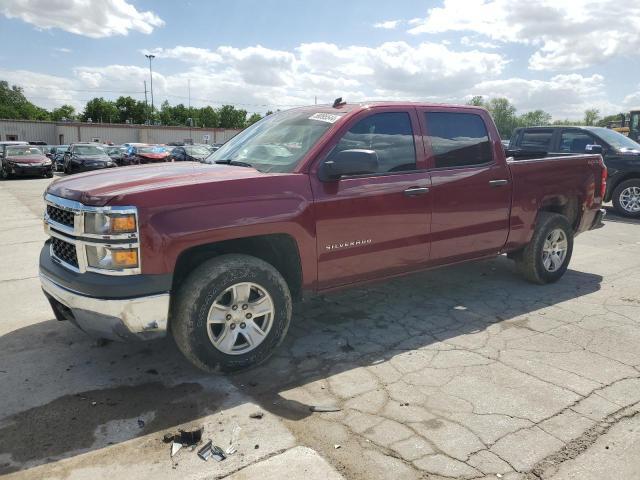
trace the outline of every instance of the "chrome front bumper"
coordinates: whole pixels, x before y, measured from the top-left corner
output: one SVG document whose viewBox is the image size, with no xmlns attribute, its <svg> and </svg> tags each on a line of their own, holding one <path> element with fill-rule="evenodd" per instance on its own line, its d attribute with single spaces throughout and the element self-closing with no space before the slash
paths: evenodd
<svg viewBox="0 0 640 480">
<path fill-rule="evenodd" d="M 89 297 L 62 287 L 54 282 L 41 271 L 40 276 L 42 288 L 50 302 L 56 316 L 60 320 L 69 320 L 92 337 L 123 341 L 138 340 L 148 340 L 165 336 L 167 331 L 168 317 L 170 297 L 169 293 L 126 299 L 102 299 Z"/>
</svg>

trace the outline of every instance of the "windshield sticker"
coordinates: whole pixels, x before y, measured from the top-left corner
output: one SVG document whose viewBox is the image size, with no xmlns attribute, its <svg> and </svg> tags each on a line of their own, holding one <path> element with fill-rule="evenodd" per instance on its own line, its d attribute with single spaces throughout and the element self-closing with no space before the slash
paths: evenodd
<svg viewBox="0 0 640 480">
<path fill-rule="evenodd" d="M 309 117 L 310 118 L 308 119 L 321 121 L 333 124 L 334 123 L 341 117 L 340 115 L 325 113 L 316 113 Z"/>
</svg>

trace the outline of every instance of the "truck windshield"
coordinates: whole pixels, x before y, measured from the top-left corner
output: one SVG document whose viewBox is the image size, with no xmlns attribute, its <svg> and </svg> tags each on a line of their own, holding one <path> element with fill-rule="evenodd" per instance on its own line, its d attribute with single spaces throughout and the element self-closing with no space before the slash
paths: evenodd
<svg viewBox="0 0 640 480">
<path fill-rule="evenodd" d="M 585 127 L 585 129 L 591 132 L 599 137 L 617 151 L 627 151 L 631 150 L 640 151 L 640 144 L 616 131 L 602 127 Z"/>
<path fill-rule="evenodd" d="M 275 172 L 284 173 L 293 171 L 297 165 L 304 156 L 342 115 L 342 113 L 317 113 L 305 109 L 304 111 L 292 110 L 271 114 L 246 129 L 227 142 L 219 149 L 206 158 L 206 163 L 225 162 L 240 162 L 249 164 L 261 172 Z"/>
</svg>

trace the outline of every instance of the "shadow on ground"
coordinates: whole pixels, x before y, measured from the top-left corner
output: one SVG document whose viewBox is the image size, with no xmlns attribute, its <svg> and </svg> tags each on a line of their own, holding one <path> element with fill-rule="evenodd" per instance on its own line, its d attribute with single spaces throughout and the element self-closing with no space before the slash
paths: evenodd
<svg viewBox="0 0 640 480">
<path fill-rule="evenodd" d="M 224 380 L 199 373 L 181 357 L 170 339 L 144 344 L 112 344 L 99 348 L 66 322 L 50 320 L 15 331 L 0 338 L 0 351 L 6 364 L 0 372 L 3 390 L 0 396 L 4 418 L 0 419 L 0 452 L 10 455 L 11 463 L 0 464 L 0 474 L 22 469 L 104 447 L 111 442 L 99 432 L 124 420 L 133 426 L 118 433 L 118 441 L 158 432 L 201 418 L 221 408 L 230 409 L 238 396 L 230 395 Z M 503 328 L 527 328 L 526 314 L 592 293 L 600 288 L 601 276 L 570 270 L 557 284 L 541 286 L 526 283 L 513 273 L 512 263 L 503 256 L 493 260 L 417 274 L 392 281 L 311 300 L 297 305 L 288 337 L 272 359 L 256 369 L 230 377 L 231 382 L 266 410 L 290 420 L 299 420 L 311 414 L 308 405 L 284 399 L 282 392 L 356 368 L 385 362 L 400 353 L 486 329 L 490 325 L 501 323 Z M 142 417 L 144 425 L 135 422 Z"/>
</svg>

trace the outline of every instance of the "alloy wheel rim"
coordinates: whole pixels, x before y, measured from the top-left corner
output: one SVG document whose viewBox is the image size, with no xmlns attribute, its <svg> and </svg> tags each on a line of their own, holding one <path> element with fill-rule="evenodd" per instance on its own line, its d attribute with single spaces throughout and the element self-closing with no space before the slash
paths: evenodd
<svg viewBox="0 0 640 480">
<path fill-rule="evenodd" d="M 568 247 L 568 241 L 565 233 L 562 229 L 558 228 L 550 232 L 545 239 L 542 251 L 542 262 L 545 269 L 549 272 L 554 272 L 561 268 L 566 258 Z"/>
<path fill-rule="evenodd" d="M 626 188 L 620 193 L 619 200 L 621 206 L 625 210 L 631 213 L 635 213 L 640 212 L 640 187 L 635 186 L 631 186 Z"/>
<path fill-rule="evenodd" d="M 239 355 L 247 353 L 258 347 L 264 340 L 272 328 L 275 309 L 273 300 L 265 288 L 257 284 L 249 282 L 242 282 L 230 286 L 215 299 L 209 310 L 207 318 L 207 332 L 210 340 L 214 347 L 221 352 L 230 355 Z"/>
</svg>

